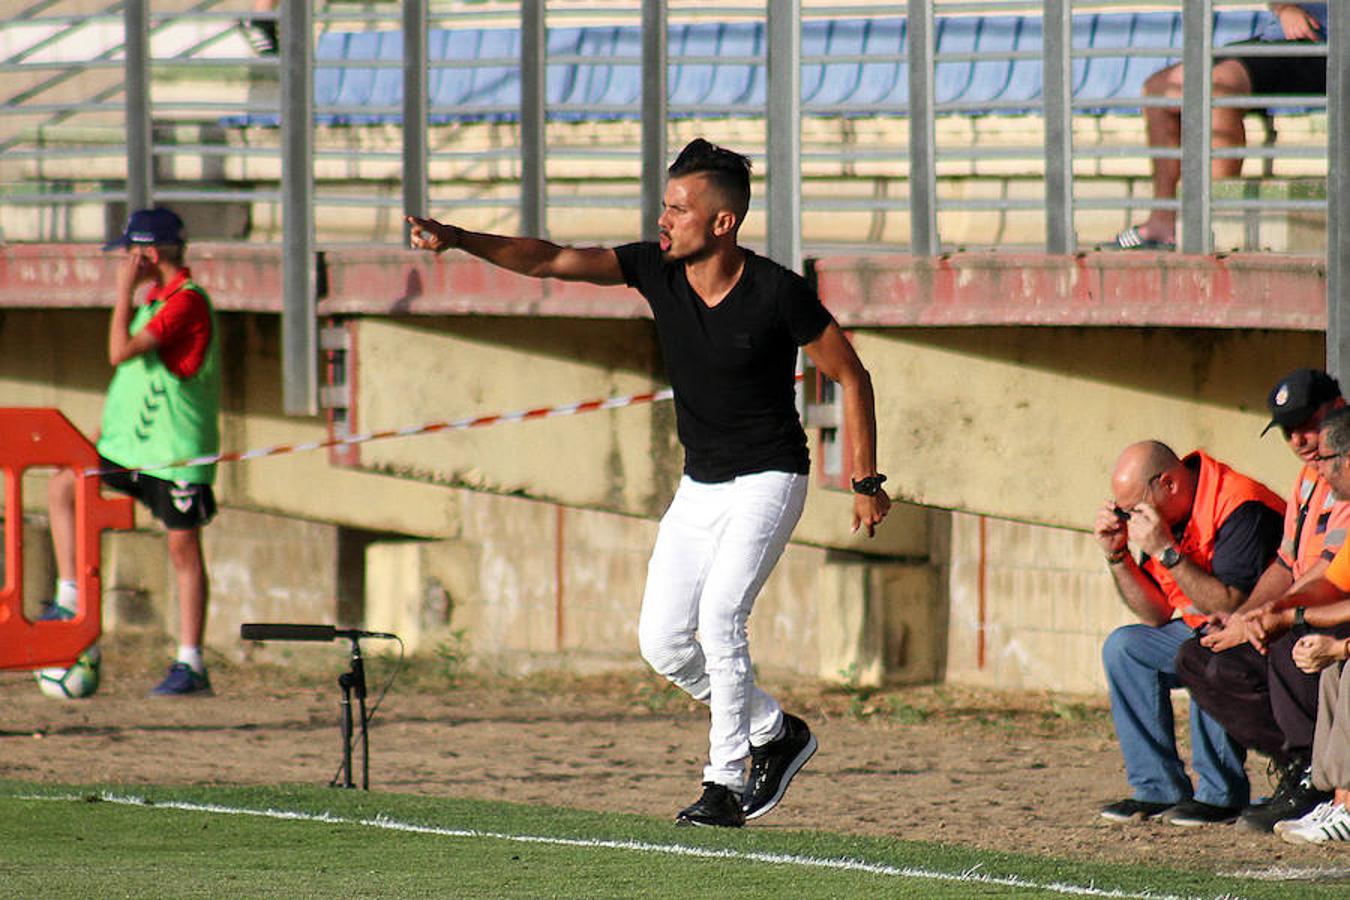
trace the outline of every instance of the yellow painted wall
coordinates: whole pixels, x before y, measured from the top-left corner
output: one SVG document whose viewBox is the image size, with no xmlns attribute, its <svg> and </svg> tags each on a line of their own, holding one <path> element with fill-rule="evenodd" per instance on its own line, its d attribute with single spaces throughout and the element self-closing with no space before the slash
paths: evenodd
<svg viewBox="0 0 1350 900">
<path fill-rule="evenodd" d="M 1110 470 L 1121 448 L 1134 441 L 1158 437 L 1182 453 L 1200 447 L 1284 494 L 1298 470 L 1279 434 L 1259 435 L 1269 418 L 1264 401 L 1277 378 L 1296 367 L 1322 365 L 1325 351 L 1322 334 L 1268 331 L 1027 327 L 996 328 L 901 329 L 856 333 L 855 345 L 872 370 L 878 393 L 881 467 L 892 475 L 887 487 L 911 502 L 1069 528 L 1087 529 L 1107 491 Z"/>
</svg>

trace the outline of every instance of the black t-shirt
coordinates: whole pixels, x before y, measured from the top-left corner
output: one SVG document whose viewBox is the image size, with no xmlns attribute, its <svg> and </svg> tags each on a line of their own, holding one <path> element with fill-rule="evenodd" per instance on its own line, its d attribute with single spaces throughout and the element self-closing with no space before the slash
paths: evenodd
<svg viewBox="0 0 1350 900">
<path fill-rule="evenodd" d="M 713 483 L 766 470 L 805 474 L 810 470 L 806 439 L 795 406 L 794 377 L 797 347 L 815 340 L 834 319 L 802 276 L 747 250 L 743 275 L 719 305 L 709 308 L 689 285 L 683 262 L 665 263 L 656 242 L 639 242 L 614 248 L 626 281 L 646 298 L 651 308 L 675 400 L 678 436 L 685 449 L 685 473 L 696 481 Z"/>
</svg>

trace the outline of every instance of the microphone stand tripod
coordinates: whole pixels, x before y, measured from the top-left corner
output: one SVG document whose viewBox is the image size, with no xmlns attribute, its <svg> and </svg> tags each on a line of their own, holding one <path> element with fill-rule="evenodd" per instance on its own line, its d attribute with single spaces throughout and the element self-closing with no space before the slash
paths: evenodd
<svg viewBox="0 0 1350 900">
<path fill-rule="evenodd" d="M 367 688 L 358 635 L 351 635 L 350 669 L 338 677 L 338 684 L 342 691 L 340 724 L 343 746 L 343 757 L 341 773 L 341 787 L 350 789 L 355 787 L 352 775 L 353 720 L 352 701 L 353 692 L 357 698 L 361 749 L 361 790 L 368 790 L 369 752 L 366 707 Z"/>
</svg>

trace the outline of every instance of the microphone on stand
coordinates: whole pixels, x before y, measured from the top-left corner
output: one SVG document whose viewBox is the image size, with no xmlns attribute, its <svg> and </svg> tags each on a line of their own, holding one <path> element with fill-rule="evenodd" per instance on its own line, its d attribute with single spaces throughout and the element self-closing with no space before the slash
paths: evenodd
<svg viewBox="0 0 1350 900">
<path fill-rule="evenodd" d="M 342 638 L 351 640 L 350 670 L 339 677 L 338 682 L 342 692 L 340 725 L 343 748 L 343 761 L 340 769 L 341 787 L 354 789 L 352 751 L 354 736 L 352 698 L 354 693 L 359 709 L 359 736 L 361 747 L 361 789 L 366 790 L 369 785 L 369 761 L 368 718 L 366 710 L 367 687 L 359 640 L 365 638 L 400 640 L 395 634 L 354 629 L 339 629 L 331 625 L 276 623 L 252 623 L 240 625 L 241 640 L 264 641 L 295 641 L 328 642 Z M 332 784 L 337 787 L 339 783 L 336 777 Z"/>
<path fill-rule="evenodd" d="M 241 624 L 240 637 L 244 640 L 263 641 L 267 640 L 328 642 L 338 639 L 360 639 L 364 638 L 387 639 L 398 639 L 394 634 L 353 629 L 339 629 L 329 625 L 266 623 Z"/>
</svg>

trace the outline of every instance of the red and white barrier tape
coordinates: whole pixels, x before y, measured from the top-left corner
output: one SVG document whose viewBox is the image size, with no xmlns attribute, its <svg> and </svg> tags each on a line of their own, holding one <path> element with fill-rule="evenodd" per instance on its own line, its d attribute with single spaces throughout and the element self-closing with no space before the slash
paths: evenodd
<svg viewBox="0 0 1350 900">
<path fill-rule="evenodd" d="M 376 431 L 319 441 L 275 445 L 270 447 L 246 451 L 227 452 L 187 459 L 137 467 L 91 468 L 83 470 L 81 474 L 90 477 L 121 472 L 149 472 L 173 468 L 245 461 L 305 451 L 360 444 L 387 439 L 416 436 L 445 431 L 456 431 L 502 424 L 560 417 L 673 399 L 673 388 L 656 391 L 496 414 L 433 422 L 396 429 Z M 797 373 L 794 380 L 801 381 L 805 375 Z"/>
<path fill-rule="evenodd" d="M 369 432 L 324 440 L 280 445 L 246 451 L 228 452 L 145 466 L 112 469 L 96 468 L 85 469 L 82 474 L 86 476 L 96 476 L 118 472 L 151 472 L 163 469 L 244 461 L 305 451 L 360 444 L 401 437 L 409 437 L 445 431 L 455 431 L 530 420 L 554 418 L 608 409 L 616 409 L 638 404 L 670 400 L 674 390 L 667 388 L 659 391 L 495 414 L 426 423 L 421 425 Z"/>
</svg>

